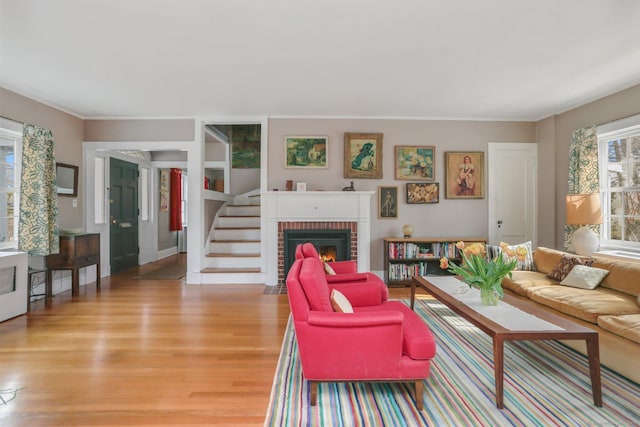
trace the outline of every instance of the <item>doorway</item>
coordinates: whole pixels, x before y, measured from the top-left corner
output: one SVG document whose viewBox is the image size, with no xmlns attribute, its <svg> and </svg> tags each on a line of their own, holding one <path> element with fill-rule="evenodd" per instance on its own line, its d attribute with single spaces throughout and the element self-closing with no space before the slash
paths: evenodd
<svg viewBox="0 0 640 427">
<path fill-rule="evenodd" d="M 137 266 L 139 250 L 138 241 L 138 165 L 114 158 L 110 158 L 110 183 L 109 187 L 110 219 L 110 262 L 112 274 Z"/>
<path fill-rule="evenodd" d="M 489 239 L 491 244 L 497 244 L 502 241 L 513 244 L 522 242 L 531 241 L 533 247 L 537 247 L 537 143 L 489 143 L 488 150 L 488 169 L 489 187 L 488 198 L 489 206 L 488 219 Z"/>
</svg>

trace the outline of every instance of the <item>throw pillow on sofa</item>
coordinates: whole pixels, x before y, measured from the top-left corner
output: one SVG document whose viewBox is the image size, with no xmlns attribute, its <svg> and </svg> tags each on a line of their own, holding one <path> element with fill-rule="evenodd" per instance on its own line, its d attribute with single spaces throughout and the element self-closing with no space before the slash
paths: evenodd
<svg viewBox="0 0 640 427">
<path fill-rule="evenodd" d="M 348 313 L 354 313 L 353 308 L 351 304 L 344 294 L 334 289 L 331 292 L 331 301 L 333 309 L 337 312 Z"/>
<path fill-rule="evenodd" d="M 532 241 L 527 242 L 515 245 L 510 245 L 504 242 L 499 243 L 502 250 L 502 255 L 505 259 L 507 261 L 517 260 L 516 270 L 527 271 L 535 271 L 535 266 L 533 260 Z"/>
<path fill-rule="evenodd" d="M 563 285 L 590 290 L 594 289 L 599 285 L 609 272 L 608 270 L 581 265 L 575 265 L 564 280 L 560 282 Z"/>
<path fill-rule="evenodd" d="M 547 277 L 561 282 L 561 281 L 565 279 L 572 269 L 577 265 L 581 265 L 592 266 L 594 260 L 590 259 L 583 259 L 575 256 L 567 255 L 563 254 L 560 261 L 548 275 L 547 273 Z"/>
<path fill-rule="evenodd" d="M 323 263 L 324 270 L 326 275 L 336 275 L 336 273 L 334 269 L 326 262 Z"/>
</svg>

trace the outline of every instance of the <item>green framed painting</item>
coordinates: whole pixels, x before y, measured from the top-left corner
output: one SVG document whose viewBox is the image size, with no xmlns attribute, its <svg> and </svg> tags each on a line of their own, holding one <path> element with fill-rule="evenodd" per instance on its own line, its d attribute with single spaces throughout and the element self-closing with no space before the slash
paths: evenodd
<svg viewBox="0 0 640 427">
<path fill-rule="evenodd" d="M 395 146 L 395 178 L 398 180 L 435 180 L 435 146 Z"/>
<path fill-rule="evenodd" d="M 328 137 L 324 136 L 289 136 L 285 138 L 285 168 L 328 168 Z"/>
</svg>

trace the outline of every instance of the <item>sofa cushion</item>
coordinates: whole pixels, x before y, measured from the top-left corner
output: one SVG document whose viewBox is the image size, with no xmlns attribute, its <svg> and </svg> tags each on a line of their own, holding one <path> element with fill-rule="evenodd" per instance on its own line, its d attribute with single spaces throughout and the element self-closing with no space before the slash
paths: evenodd
<svg viewBox="0 0 640 427">
<path fill-rule="evenodd" d="M 551 272 L 547 274 L 547 278 L 548 277 L 555 280 L 560 281 L 564 280 L 576 264 L 577 265 L 584 265 L 591 266 L 594 260 L 590 259 L 583 259 L 575 256 L 563 254 L 560 261 L 554 268 Z"/>
<path fill-rule="evenodd" d="M 434 336 L 428 327 L 421 318 L 406 305 L 398 301 L 388 301 L 379 306 L 365 307 L 355 307 L 356 313 L 361 312 L 390 311 L 398 311 L 404 314 L 404 319 L 402 328 L 403 338 L 403 353 L 407 356 L 415 360 L 430 359 L 434 357 L 436 350 L 436 344 Z"/>
<path fill-rule="evenodd" d="M 560 286 L 543 286 L 529 289 L 528 296 L 531 300 L 591 323 L 597 323 L 598 316 L 607 315 L 635 314 L 640 313 L 640 308 L 635 302 L 635 298 L 626 294 L 607 289 L 601 287 L 591 290 Z"/>
<path fill-rule="evenodd" d="M 331 301 L 334 311 L 344 313 L 354 313 L 353 308 L 351 304 L 344 294 L 337 290 L 332 288 L 330 296 Z"/>
<path fill-rule="evenodd" d="M 528 290 L 532 288 L 548 286 L 559 286 L 558 282 L 545 276 L 541 273 L 529 271 L 512 271 L 512 278 L 505 277 L 502 282 L 502 287 L 523 296 L 528 296 Z"/>
<path fill-rule="evenodd" d="M 608 316 L 600 316 L 597 323 L 601 328 L 640 344 L 640 314 L 630 314 L 631 315 Z"/>
<path fill-rule="evenodd" d="M 535 267 L 533 257 L 532 245 L 531 241 L 514 245 L 505 245 L 501 242 L 502 254 L 506 261 L 511 261 L 516 258 L 517 264 L 516 269 L 523 271 L 535 271 Z"/>
<path fill-rule="evenodd" d="M 561 260 L 563 255 L 570 255 L 564 252 L 544 247 L 537 247 L 534 252 L 533 257 L 534 263 L 536 267 L 536 271 L 540 272 L 544 274 L 549 274 Z"/>
<path fill-rule="evenodd" d="M 302 262 L 299 276 L 299 280 L 310 306 L 311 310 L 322 311 L 333 311 L 330 298 L 330 290 L 326 280 L 322 263 L 319 259 L 313 258 L 305 258 Z"/>
<path fill-rule="evenodd" d="M 561 281 L 561 285 L 575 287 L 585 289 L 595 289 L 602 281 L 609 272 L 607 270 L 581 265 L 576 265 L 569 273 L 565 279 Z"/>
<path fill-rule="evenodd" d="M 623 261 L 618 259 L 614 260 L 595 256 L 594 259 L 593 267 L 601 268 L 610 271 L 601 284 L 601 286 L 635 296 L 640 295 L 640 280 L 637 279 L 640 277 L 640 263 L 636 262 Z"/>
</svg>

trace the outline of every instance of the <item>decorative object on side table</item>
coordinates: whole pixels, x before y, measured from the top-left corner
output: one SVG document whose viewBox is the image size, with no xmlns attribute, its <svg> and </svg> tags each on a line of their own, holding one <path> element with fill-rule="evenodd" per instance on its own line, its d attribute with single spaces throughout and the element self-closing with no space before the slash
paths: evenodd
<svg viewBox="0 0 640 427">
<path fill-rule="evenodd" d="M 590 257 L 598 249 L 599 243 L 599 237 L 589 226 L 599 225 L 603 223 L 599 193 L 591 194 L 574 194 L 566 196 L 566 225 L 582 226 L 574 231 L 571 237 L 571 245 L 576 254 Z"/>
<path fill-rule="evenodd" d="M 469 286 L 480 290 L 481 296 L 481 301 L 483 305 L 497 305 L 499 300 L 503 298 L 504 294 L 501 284 L 502 280 L 505 276 L 511 277 L 512 272 L 516 267 L 518 254 L 505 252 L 507 257 L 500 254 L 490 261 L 486 256 L 485 246 L 481 243 L 473 243 L 467 246 L 463 241 L 456 243 L 456 248 L 461 252 L 462 262 L 460 266 L 450 261 L 445 257 L 441 258 L 440 263 L 440 267 L 458 276 Z M 505 251 L 509 250 L 507 244 L 501 242 L 501 246 Z"/>
<path fill-rule="evenodd" d="M 411 238 L 412 235 L 414 230 L 413 231 L 413 227 L 409 224 L 405 224 L 402 228 L 404 238 Z"/>
</svg>

